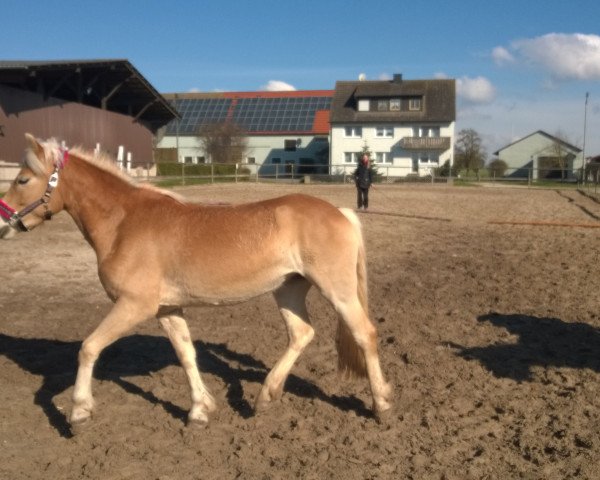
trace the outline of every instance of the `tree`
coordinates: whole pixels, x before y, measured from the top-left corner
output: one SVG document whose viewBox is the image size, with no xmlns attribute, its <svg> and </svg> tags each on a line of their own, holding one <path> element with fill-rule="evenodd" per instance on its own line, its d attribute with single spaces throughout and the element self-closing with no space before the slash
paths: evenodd
<svg viewBox="0 0 600 480">
<path fill-rule="evenodd" d="M 241 163 L 247 152 L 248 148 L 248 142 L 246 134 L 239 126 L 231 122 L 222 122 L 203 125 L 198 131 L 198 135 L 201 146 L 205 153 L 210 158 L 213 163 L 220 163 L 224 164 Z"/>
<path fill-rule="evenodd" d="M 486 153 L 482 145 L 482 141 L 478 133 L 473 129 L 464 129 L 459 132 L 455 147 L 455 164 L 458 169 L 465 169 L 468 176 L 470 170 L 471 171 L 478 172 L 485 164 Z"/>
<path fill-rule="evenodd" d="M 491 175 L 495 177 L 500 177 L 504 176 L 505 173 L 508 168 L 508 166 L 506 162 L 498 158 L 490 162 L 488 169 L 489 167 L 490 175 Z"/>
<path fill-rule="evenodd" d="M 367 155 L 369 162 L 369 169 L 371 170 L 373 181 L 377 181 L 381 180 L 381 175 L 378 171 L 378 167 L 376 163 L 372 158 L 372 153 L 369 148 L 367 142 L 365 141 L 361 151 L 359 155 L 358 162 L 360 163 L 364 155 Z"/>
<path fill-rule="evenodd" d="M 572 155 L 565 144 L 569 143 L 566 134 L 558 129 L 554 136 L 554 140 L 550 148 L 551 156 L 551 160 L 547 168 L 552 168 L 560 170 L 561 179 L 564 180 L 566 176 L 566 172 L 568 161 Z"/>
</svg>

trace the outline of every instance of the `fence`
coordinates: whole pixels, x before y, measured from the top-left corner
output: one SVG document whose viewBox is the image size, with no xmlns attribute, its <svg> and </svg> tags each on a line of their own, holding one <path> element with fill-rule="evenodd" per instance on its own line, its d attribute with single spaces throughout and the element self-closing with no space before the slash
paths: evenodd
<svg viewBox="0 0 600 480">
<path fill-rule="evenodd" d="M 312 164 L 308 165 L 282 164 L 257 165 L 251 164 L 202 164 L 161 163 L 157 164 L 138 165 L 128 172 L 135 180 L 151 182 L 166 187 L 170 186 L 225 182 L 281 182 L 298 183 L 302 182 L 343 183 L 352 182 L 355 166 L 348 164 Z M 383 183 L 427 183 L 484 184 L 557 187 L 578 186 L 597 193 L 600 179 L 600 168 L 582 175 L 581 170 L 541 169 L 526 168 L 505 170 L 501 175 L 496 171 L 484 168 L 474 172 L 463 172 L 452 177 L 440 174 L 440 169 L 431 167 L 421 168 L 421 175 L 414 173 L 399 175 L 398 168 L 392 165 L 375 164 L 375 181 Z M 0 192 L 6 191 L 20 169 L 17 165 L 0 163 Z"/>
</svg>

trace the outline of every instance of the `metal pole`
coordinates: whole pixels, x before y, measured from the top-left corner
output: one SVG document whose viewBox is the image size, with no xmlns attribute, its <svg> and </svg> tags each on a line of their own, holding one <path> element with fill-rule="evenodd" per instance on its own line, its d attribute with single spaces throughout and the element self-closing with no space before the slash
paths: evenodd
<svg viewBox="0 0 600 480">
<path fill-rule="evenodd" d="M 584 113 L 584 127 L 583 136 L 582 159 L 582 166 L 581 168 L 582 184 L 585 184 L 586 179 L 585 178 L 585 155 L 586 137 L 587 115 L 587 109 L 589 94 L 589 92 L 586 92 L 585 100 Z"/>
</svg>

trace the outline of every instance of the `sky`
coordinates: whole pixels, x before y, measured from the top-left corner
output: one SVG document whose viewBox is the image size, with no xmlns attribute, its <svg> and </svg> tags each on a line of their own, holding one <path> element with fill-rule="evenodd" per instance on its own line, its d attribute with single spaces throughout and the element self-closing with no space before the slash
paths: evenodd
<svg viewBox="0 0 600 480">
<path fill-rule="evenodd" d="M 224 0 L 168 1 L 144 0 L 64 1 L 0 0 L 0 60 L 59 60 L 126 59 L 161 93 L 200 91 L 230 91 L 334 89 L 337 80 L 357 80 L 362 74 L 368 80 L 390 79 L 397 72 L 405 79 L 454 78 L 457 83 L 457 131 L 472 128 L 478 132 L 490 159 L 497 150 L 540 129 L 585 149 L 585 156 L 600 155 L 600 0 L 509 0 L 417 1 L 387 0 L 365 1 L 345 0 Z"/>
</svg>

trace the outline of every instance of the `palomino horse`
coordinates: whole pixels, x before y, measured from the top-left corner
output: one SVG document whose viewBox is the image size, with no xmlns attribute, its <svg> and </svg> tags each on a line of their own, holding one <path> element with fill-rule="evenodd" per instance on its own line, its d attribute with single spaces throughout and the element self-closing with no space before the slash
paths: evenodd
<svg viewBox="0 0 600 480">
<path fill-rule="evenodd" d="M 203 383 L 196 364 L 196 354 L 182 310 L 183 306 L 198 304 L 221 304 L 242 301 L 272 291 L 288 331 L 289 346 L 267 376 L 255 403 L 258 410 L 281 396 L 285 381 L 294 363 L 314 335 L 304 300 L 313 284 L 339 313 L 337 342 L 339 368 L 342 372 L 368 377 L 375 415 L 379 415 L 390 408 L 391 387 L 384 379 L 379 362 L 375 328 L 368 317 L 365 252 L 359 221 L 353 211 L 336 208 L 323 200 L 303 195 L 291 195 L 259 202 L 234 206 L 189 204 L 164 191 L 136 186 L 109 161 L 102 161 L 79 149 L 71 151 L 61 148 L 55 140 L 43 142 L 28 134 L 23 166 L 0 205 L 0 213 L 4 220 L 0 227 L 0 237 L 7 237 L 16 230 L 30 230 L 63 209 L 69 213 L 97 255 L 99 278 L 114 306 L 92 334 L 81 345 L 70 420 L 72 426 L 90 420 L 94 406 L 91 384 L 94 364 L 103 349 L 149 318 L 156 317 L 167 334 L 186 373 L 190 388 L 192 405 L 188 417 L 189 422 L 207 422 L 209 412 L 215 409 L 215 401 Z"/>
</svg>

